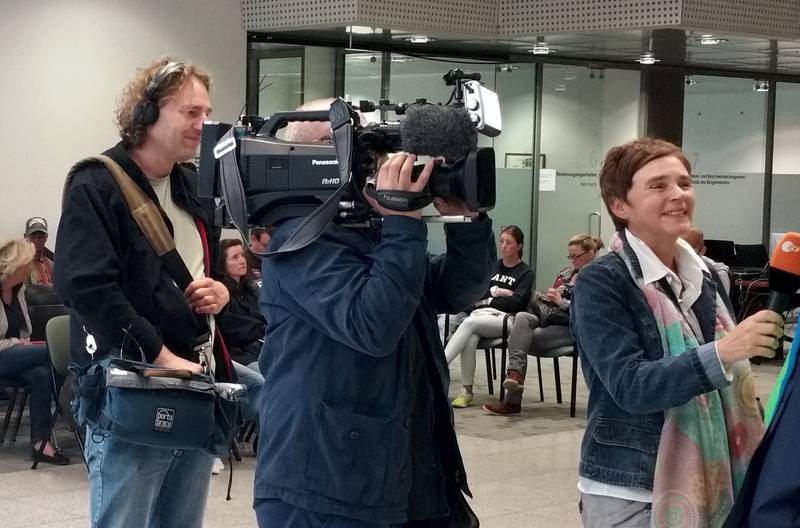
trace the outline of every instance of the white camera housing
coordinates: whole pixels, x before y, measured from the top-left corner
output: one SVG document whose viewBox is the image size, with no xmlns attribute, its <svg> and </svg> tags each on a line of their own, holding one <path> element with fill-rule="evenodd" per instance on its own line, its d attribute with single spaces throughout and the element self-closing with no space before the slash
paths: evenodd
<svg viewBox="0 0 800 528">
<path fill-rule="evenodd" d="M 501 115 L 499 101 L 497 94 L 485 87 L 478 81 L 469 81 L 464 83 L 464 105 L 469 114 L 471 120 L 479 132 L 489 137 L 495 137 L 499 135 L 502 129 Z"/>
</svg>

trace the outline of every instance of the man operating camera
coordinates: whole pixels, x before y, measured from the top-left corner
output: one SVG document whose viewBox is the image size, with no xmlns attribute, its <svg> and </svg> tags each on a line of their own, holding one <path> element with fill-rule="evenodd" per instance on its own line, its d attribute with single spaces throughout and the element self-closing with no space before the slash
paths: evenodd
<svg viewBox="0 0 800 528">
<path fill-rule="evenodd" d="M 352 228 L 332 223 L 317 240 L 304 249 L 263 259 L 262 311 L 269 322 L 260 367 L 266 381 L 261 397 L 261 428 L 255 484 L 255 507 L 259 526 L 386 527 L 390 526 L 475 527 L 479 523 L 463 497 L 469 492 L 447 398 L 449 375 L 434 314 L 459 312 L 481 296 L 495 256 L 490 219 L 470 213 L 461 201 L 437 197 L 433 203 L 443 215 L 473 215 L 472 223 L 446 225 L 447 254 L 432 259 L 427 253 L 427 229 L 419 210 L 402 212 L 385 209 L 368 197 L 368 204 L 384 218 L 379 228 Z M 426 187 L 432 168 L 430 161 L 415 181 L 412 171 L 416 156 L 398 153 L 382 164 L 374 181 L 377 190 L 420 192 Z M 269 249 L 278 249 L 301 220 L 293 218 L 277 228 Z"/>
</svg>

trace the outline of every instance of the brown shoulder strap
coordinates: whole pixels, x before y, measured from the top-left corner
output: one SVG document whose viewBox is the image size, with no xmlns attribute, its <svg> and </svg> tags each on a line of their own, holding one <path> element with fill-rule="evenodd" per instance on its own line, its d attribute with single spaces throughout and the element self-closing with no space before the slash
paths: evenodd
<svg viewBox="0 0 800 528">
<path fill-rule="evenodd" d="M 80 170 L 93 163 L 103 163 L 114 178 L 120 189 L 132 217 L 148 240 L 159 257 L 176 248 L 174 240 L 169 231 L 158 208 L 155 204 L 130 177 L 119 164 L 106 155 L 99 155 L 83 159 L 75 164 L 70 170 L 65 183 L 62 200 L 62 209 L 65 202 L 67 193 L 75 174 Z"/>
</svg>

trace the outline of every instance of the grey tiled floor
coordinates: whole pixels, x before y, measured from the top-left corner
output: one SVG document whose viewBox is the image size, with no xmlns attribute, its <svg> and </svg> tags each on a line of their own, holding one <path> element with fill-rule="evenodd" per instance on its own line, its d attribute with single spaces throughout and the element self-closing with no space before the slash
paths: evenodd
<svg viewBox="0 0 800 528">
<path fill-rule="evenodd" d="M 561 373 L 565 402 L 560 405 L 555 402 L 552 360 L 543 361 L 545 402 L 539 402 L 535 365 L 531 366 L 522 415 L 511 418 L 486 415 L 479 406 L 488 396 L 485 370 L 479 353 L 475 407 L 455 410 L 458 434 L 474 496 L 472 503 L 484 528 L 578 527 L 576 476 L 580 441 L 584 426 L 586 392 L 581 375 L 578 376 L 577 418 L 569 418 L 569 377 L 572 368 L 568 359 L 561 359 Z M 13 446 L 8 441 L 0 447 L 0 526 L 11 528 L 67 528 L 88 526 L 87 484 L 85 467 L 81 463 L 74 441 L 65 430 L 58 435 L 62 445 L 73 459 L 73 464 L 66 467 L 41 466 L 38 471 L 29 471 L 26 428 Z M 256 526 L 252 508 L 252 490 L 254 459 L 248 456 L 234 466 L 233 500 L 225 501 L 228 472 L 213 478 L 205 525 L 214 528 L 235 528 Z M 764 400 L 779 369 L 775 364 L 755 366 L 757 391 Z M 457 359 L 451 367 L 452 378 L 451 394 L 455 395 L 460 387 L 460 370 Z"/>
</svg>

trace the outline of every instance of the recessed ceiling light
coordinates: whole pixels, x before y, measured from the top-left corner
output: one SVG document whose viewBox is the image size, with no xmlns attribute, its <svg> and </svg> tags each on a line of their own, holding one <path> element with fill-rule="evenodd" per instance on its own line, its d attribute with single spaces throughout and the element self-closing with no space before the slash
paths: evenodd
<svg viewBox="0 0 800 528">
<path fill-rule="evenodd" d="M 370 27 L 362 26 L 347 26 L 345 29 L 347 33 L 356 34 L 373 34 L 377 30 Z"/>
<path fill-rule="evenodd" d="M 572 74 L 568 74 L 564 76 L 564 80 L 567 81 L 571 81 L 576 79 L 576 75 Z"/>
<path fill-rule="evenodd" d="M 415 35 L 405 38 L 409 42 L 415 44 L 423 44 L 431 42 L 436 40 L 432 38 L 424 35 Z"/>
<path fill-rule="evenodd" d="M 652 51 L 644 52 L 637 60 L 635 61 L 643 65 L 652 65 L 661 61 L 658 59 L 656 59 Z"/>
<path fill-rule="evenodd" d="M 727 39 L 716 37 L 711 34 L 703 34 L 696 40 L 702 45 L 710 46 L 713 45 L 717 45 L 721 43 L 727 42 Z"/>
<path fill-rule="evenodd" d="M 413 58 L 411 57 L 404 56 L 392 55 L 391 60 L 392 63 L 404 63 L 413 61 Z"/>
<path fill-rule="evenodd" d="M 547 55 L 551 53 L 555 53 L 557 50 L 548 46 L 547 42 L 543 41 L 536 42 L 532 48 L 527 49 L 528 52 L 534 55 Z"/>
<path fill-rule="evenodd" d="M 566 91 L 567 87 L 563 84 L 559 84 L 555 86 L 555 91 L 558 92 L 562 92 Z"/>
<path fill-rule="evenodd" d="M 755 80 L 754 83 L 753 87 L 753 91 L 758 92 L 768 92 L 769 90 L 769 82 L 765 80 Z"/>
</svg>

